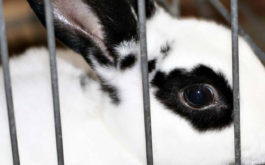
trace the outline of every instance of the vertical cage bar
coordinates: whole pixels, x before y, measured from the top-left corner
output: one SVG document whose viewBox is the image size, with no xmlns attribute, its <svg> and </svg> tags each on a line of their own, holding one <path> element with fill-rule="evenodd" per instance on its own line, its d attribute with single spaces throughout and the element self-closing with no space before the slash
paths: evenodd
<svg viewBox="0 0 265 165">
<path fill-rule="evenodd" d="M 172 1 L 172 5 L 171 9 L 170 9 L 172 14 L 177 17 L 180 15 L 180 0 L 174 0 Z"/>
<path fill-rule="evenodd" d="M 0 0 L 0 27 L 1 47 L 1 56 L 3 71 L 4 80 L 5 90 L 6 99 L 7 105 L 8 115 L 9 127 L 11 143 L 12 152 L 13 162 L 14 165 L 18 165 L 20 164 L 18 147 L 17 138 L 16 128 L 15 119 L 14 108 L 13 104 L 12 91 L 10 75 L 9 66 L 8 51 L 6 37 L 6 32 L 4 18 L 3 13 L 2 0 Z"/>
<path fill-rule="evenodd" d="M 60 111 L 59 96 L 58 83 L 58 79 L 56 61 L 56 54 L 55 56 L 56 49 L 54 32 L 53 15 L 53 10 L 51 2 L 51 0 L 45 0 L 45 13 L 47 32 L 48 44 L 50 57 L 50 61 L 51 81 L 52 88 L 53 104 L 54 113 L 55 127 L 56 141 L 58 165 L 64 165 L 63 143 L 62 135 L 61 122 Z"/>
<path fill-rule="evenodd" d="M 144 113 L 145 131 L 146 149 L 147 165 L 153 165 L 153 159 L 152 140 L 151 121 L 150 103 L 149 90 L 149 84 L 148 71 L 147 54 L 147 50 L 146 31 L 146 21 L 145 0 L 138 0 L 138 4 L 139 22 L 139 33 L 140 37 L 141 57 L 141 65 L 142 79 L 144 108 Z"/>
<path fill-rule="evenodd" d="M 248 43 L 251 47 L 252 49 L 255 53 L 260 59 L 264 64 L 265 62 L 265 54 L 255 43 L 247 33 L 239 26 L 238 25 L 239 33 Z M 212 4 L 220 14 L 224 17 L 226 21 L 230 23 L 231 22 L 231 18 L 228 12 L 225 8 L 221 3 L 219 0 L 209 0 L 210 4 Z"/>
<path fill-rule="evenodd" d="M 238 40 L 238 1 L 236 0 L 231 0 L 231 16 L 232 36 L 232 49 L 233 75 L 233 97 L 234 117 L 234 135 L 235 155 L 235 165 L 241 165 L 241 146 L 240 127 L 240 102 L 239 83 L 239 59 Z"/>
</svg>

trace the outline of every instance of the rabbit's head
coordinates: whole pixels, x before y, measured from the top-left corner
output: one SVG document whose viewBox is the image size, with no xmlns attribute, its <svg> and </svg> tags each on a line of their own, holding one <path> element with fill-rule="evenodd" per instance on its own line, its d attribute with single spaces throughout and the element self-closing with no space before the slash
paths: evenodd
<svg viewBox="0 0 265 165">
<path fill-rule="evenodd" d="M 230 30 L 210 22 L 195 20 L 181 20 L 175 19 L 170 16 L 153 2 L 146 0 L 147 22 L 148 66 L 149 72 L 151 107 L 154 154 L 155 164 L 229 164 L 234 160 L 233 117 L 232 72 Z M 53 0 L 54 12 L 54 20 L 56 36 L 66 45 L 83 56 L 99 77 L 102 89 L 110 99 L 103 103 L 102 113 L 105 121 L 112 131 L 131 152 L 143 159 L 145 154 L 142 100 L 139 35 L 137 29 L 138 23 L 137 0 Z M 244 40 L 240 39 L 240 63 L 241 109 L 242 153 L 242 159 L 245 164 L 265 162 L 265 103 L 262 95 L 265 91 L 265 72 L 264 68 Z M 44 23 L 43 0 L 28 0 L 30 4 L 40 19 Z"/>
</svg>

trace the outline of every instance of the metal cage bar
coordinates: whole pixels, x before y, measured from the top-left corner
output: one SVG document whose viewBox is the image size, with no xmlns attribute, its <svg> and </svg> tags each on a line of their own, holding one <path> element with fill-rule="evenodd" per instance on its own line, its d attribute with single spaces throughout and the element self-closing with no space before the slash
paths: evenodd
<svg viewBox="0 0 265 165">
<path fill-rule="evenodd" d="M 260 48 L 244 30 L 239 25 L 238 30 L 239 28 L 239 33 L 248 43 L 251 47 L 252 49 L 255 53 L 260 59 L 264 64 L 265 62 L 265 54 Z M 208 0 L 215 8 L 225 19 L 226 21 L 230 23 L 231 22 L 231 18 L 229 13 L 219 0 Z"/>
<path fill-rule="evenodd" d="M 146 31 L 146 15 L 145 0 L 138 0 L 138 4 L 139 22 L 139 33 L 140 37 L 141 57 L 141 66 L 142 80 L 143 92 L 144 112 L 145 134 L 146 146 L 146 151 L 147 165 L 153 165 L 153 157 L 152 140 L 151 121 L 150 103 L 149 88 L 148 68 L 147 57 L 147 50 Z"/>
<path fill-rule="evenodd" d="M 234 120 L 234 137 L 235 159 L 235 164 L 237 165 L 241 165 L 241 144 L 240 123 L 240 100 L 239 79 L 239 59 L 238 38 L 238 34 L 240 33 L 247 41 L 250 45 L 254 51 L 260 58 L 261 60 L 265 60 L 265 58 L 264 54 L 261 50 L 244 31 L 243 29 L 239 27 L 238 20 L 238 1 L 236 0 L 231 0 L 231 17 L 228 12 L 225 8 L 220 2 L 219 0 L 209 0 L 209 1 L 218 11 L 226 20 L 226 21 L 231 23 L 232 35 L 232 52 L 233 84 L 233 98 L 234 116 L 233 114 Z"/>
<path fill-rule="evenodd" d="M 241 144 L 240 125 L 240 100 L 239 81 L 239 58 L 238 39 L 239 28 L 238 23 L 238 1 L 236 0 L 231 0 L 231 18 L 232 38 L 232 57 L 233 69 L 233 94 L 234 120 L 234 135 L 235 155 L 235 165 L 241 165 Z"/>
<path fill-rule="evenodd" d="M 58 84 L 58 78 L 56 62 L 56 50 L 54 30 L 53 17 L 53 8 L 51 2 L 51 0 L 45 0 L 45 13 L 46 21 L 47 33 L 49 52 L 50 58 L 50 62 L 51 82 L 52 89 L 53 103 L 54 114 L 55 126 L 56 141 L 57 155 L 58 165 L 64 165 L 63 143 L 62 134 L 61 124 L 60 109 L 59 95 Z"/>
<path fill-rule="evenodd" d="M 19 165 L 20 163 L 18 147 L 17 136 L 15 120 L 14 108 L 13 104 L 12 91 L 10 75 L 9 66 L 8 50 L 6 36 L 6 32 L 4 18 L 3 13 L 2 0 L 0 0 L 0 27 L 1 47 L 1 56 L 3 71 L 4 80 L 5 90 L 6 99 L 8 114 L 9 127 L 11 144 L 12 152 L 13 164 L 15 165 Z"/>
</svg>

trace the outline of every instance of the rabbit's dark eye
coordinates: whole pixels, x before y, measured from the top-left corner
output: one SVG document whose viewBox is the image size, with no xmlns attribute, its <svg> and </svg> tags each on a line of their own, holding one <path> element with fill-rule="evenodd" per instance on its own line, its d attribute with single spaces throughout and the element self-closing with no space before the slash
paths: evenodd
<svg viewBox="0 0 265 165">
<path fill-rule="evenodd" d="M 225 78 L 221 73 L 215 72 L 212 69 L 202 65 L 200 65 L 189 71 L 182 69 L 175 69 L 168 73 L 162 71 L 158 69 L 156 70 L 155 75 L 152 81 L 152 86 L 156 88 L 155 96 L 167 109 L 188 120 L 192 125 L 195 128 L 199 131 L 204 131 L 214 129 L 220 129 L 231 124 L 233 120 L 232 113 L 233 115 L 233 97 L 232 90 L 230 86 Z"/>
<path fill-rule="evenodd" d="M 215 100 L 215 91 L 210 85 L 200 84 L 196 84 L 198 85 L 194 85 L 184 88 L 181 92 L 181 100 L 184 104 L 185 105 L 191 107 L 189 108 L 198 109 L 203 109 L 214 104 Z"/>
</svg>

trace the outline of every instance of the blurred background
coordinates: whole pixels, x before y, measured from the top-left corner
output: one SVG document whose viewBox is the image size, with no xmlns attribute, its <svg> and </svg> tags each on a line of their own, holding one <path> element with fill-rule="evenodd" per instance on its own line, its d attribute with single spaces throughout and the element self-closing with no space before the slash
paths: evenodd
<svg viewBox="0 0 265 165">
<path fill-rule="evenodd" d="M 46 46 L 46 32 L 35 16 L 32 12 L 29 6 L 25 0 L 4 0 L 3 3 L 6 26 L 9 51 L 10 55 L 22 53 L 26 49 L 33 46 Z M 265 0 L 239 0 L 239 16 L 240 24 L 262 50 L 265 51 Z M 222 24 L 229 25 L 218 12 L 209 2 L 209 0 L 157 0 L 160 4 L 166 8 L 173 15 L 177 17 L 191 17 L 204 18 L 210 20 L 214 20 Z M 229 11 L 230 7 L 230 0 L 219 0 Z M 57 43 L 57 46 L 61 47 L 60 43 Z"/>
</svg>

